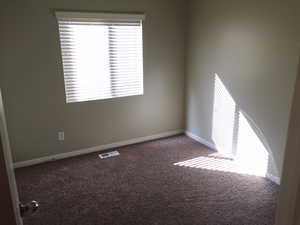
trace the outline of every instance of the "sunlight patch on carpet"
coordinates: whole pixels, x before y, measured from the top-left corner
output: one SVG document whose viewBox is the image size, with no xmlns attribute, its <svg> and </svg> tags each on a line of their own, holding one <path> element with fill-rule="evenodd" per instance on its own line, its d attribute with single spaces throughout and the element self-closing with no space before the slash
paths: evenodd
<svg viewBox="0 0 300 225">
<path fill-rule="evenodd" d="M 256 165 L 252 165 L 254 166 L 250 168 L 248 164 L 245 165 L 235 161 L 235 160 L 224 157 L 215 156 L 215 154 L 212 154 L 208 156 L 202 156 L 198 157 L 188 160 L 175 163 L 174 164 L 174 165 L 182 167 L 186 167 L 204 169 L 208 170 L 225 172 L 242 174 L 258 176 L 263 177 L 265 177 L 265 172 L 258 169 L 257 169 Z"/>
</svg>

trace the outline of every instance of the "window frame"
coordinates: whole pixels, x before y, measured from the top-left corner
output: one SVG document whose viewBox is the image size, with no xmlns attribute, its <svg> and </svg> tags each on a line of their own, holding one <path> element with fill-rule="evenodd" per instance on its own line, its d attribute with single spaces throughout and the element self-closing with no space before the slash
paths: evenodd
<svg viewBox="0 0 300 225">
<path fill-rule="evenodd" d="M 101 100 L 106 100 L 110 99 L 127 97 L 144 95 L 144 53 L 143 48 L 144 50 L 143 33 L 143 22 L 146 17 L 144 13 L 117 13 L 95 12 L 85 12 L 63 11 L 55 11 L 55 15 L 57 20 L 58 29 L 59 31 L 59 25 L 60 21 L 65 21 L 94 22 L 121 23 L 125 22 L 132 23 L 130 22 L 136 23 L 140 22 L 141 36 L 141 64 L 142 62 L 141 69 L 142 67 L 141 75 L 142 79 L 141 84 L 142 92 L 139 94 L 131 94 L 122 96 L 118 96 L 104 97 L 105 98 L 98 97 L 89 99 L 77 100 L 68 100 L 68 96 L 67 92 L 63 59 L 61 40 L 60 31 L 58 36 L 60 56 L 62 72 L 64 80 L 65 103 L 67 104 L 72 103 L 76 103 Z"/>
</svg>

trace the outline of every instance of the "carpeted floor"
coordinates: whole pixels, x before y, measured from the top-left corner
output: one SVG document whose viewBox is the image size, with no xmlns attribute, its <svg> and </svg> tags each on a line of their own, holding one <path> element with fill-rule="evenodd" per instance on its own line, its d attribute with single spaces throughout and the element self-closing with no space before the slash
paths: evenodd
<svg viewBox="0 0 300 225">
<path fill-rule="evenodd" d="M 20 169 L 16 171 L 17 180 L 21 201 L 37 200 L 40 204 L 40 209 L 36 214 L 24 219 L 24 225 L 273 225 L 279 187 L 264 178 L 246 175 L 176 165 L 176 163 L 202 156 L 208 156 L 214 152 L 185 136 L 176 136 L 169 138 L 119 148 L 120 156 L 106 159 L 99 159 L 96 153 Z"/>
</svg>

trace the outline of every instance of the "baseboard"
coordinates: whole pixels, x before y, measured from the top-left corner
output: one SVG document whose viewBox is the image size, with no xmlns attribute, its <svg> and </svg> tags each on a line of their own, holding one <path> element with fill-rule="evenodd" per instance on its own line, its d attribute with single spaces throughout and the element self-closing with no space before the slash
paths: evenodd
<svg viewBox="0 0 300 225">
<path fill-rule="evenodd" d="M 186 136 L 187 136 L 204 145 L 214 150 L 217 150 L 215 144 L 204 139 L 188 131 L 185 131 Z"/>
<path fill-rule="evenodd" d="M 217 151 L 216 146 L 212 143 L 192 133 L 188 131 L 185 131 L 185 134 L 189 137 L 206 146 L 212 149 Z M 280 177 L 275 176 L 269 173 L 267 173 L 265 177 L 266 178 L 271 181 L 279 185 L 280 185 Z"/>
<path fill-rule="evenodd" d="M 158 139 L 172 136 L 184 133 L 184 131 L 182 130 L 172 130 L 174 131 L 170 131 L 153 135 L 149 136 L 140 137 L 127 140 L 108 144 L 91 147 L 89 148 L 81 149 L 65 153 L 49 156 L 34 159 L 25 161 L 18 162 L 14 163 L 14 168 L 18 168 L 30 166 L 47 162 L 77 156 L 91 153 L 96 152 L 98 152 L 110 149 L 124 146 L 132 144 L 140 143 L 144 142 Z"/>
<path fill-rule="evenodd" d="M 269 180 L 279 185 L 280 185 L 280 177 L 275 176 L 269 173 L 267 173 L 265 177 Z"/>
</svg>

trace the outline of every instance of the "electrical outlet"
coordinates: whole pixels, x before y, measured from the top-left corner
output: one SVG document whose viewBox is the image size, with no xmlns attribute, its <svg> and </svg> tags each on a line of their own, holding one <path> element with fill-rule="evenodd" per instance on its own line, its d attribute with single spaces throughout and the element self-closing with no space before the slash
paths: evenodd
<svg viewBox="0 0 300 225">
<path fill-rule="evenodd" d="M 58 131 L 58 140 L 60 141 L 64 141 L 64 131 L 60 131 L 59 133 Z"/>
</svg>

